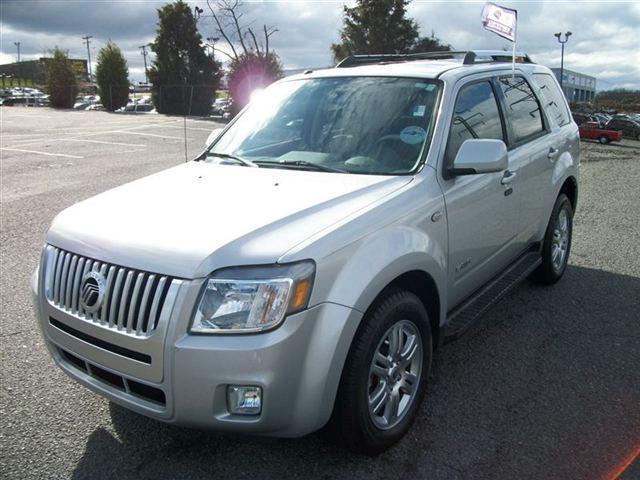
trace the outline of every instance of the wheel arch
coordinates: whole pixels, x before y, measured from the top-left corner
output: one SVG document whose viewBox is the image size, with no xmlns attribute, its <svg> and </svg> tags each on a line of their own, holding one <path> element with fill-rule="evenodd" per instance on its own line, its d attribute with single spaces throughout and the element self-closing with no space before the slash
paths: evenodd
<svg viewBox="0 0 640 480">
<path fill-rule="evenodd" d="M 573 212 L 577 211 L 576 210 L 578 197 L 578 184 L 576 178 L 573 176 L 569 176 L 563 183 L 558 194 L 564 194 L 568 197 L 572 207 Z"/>
</svg>

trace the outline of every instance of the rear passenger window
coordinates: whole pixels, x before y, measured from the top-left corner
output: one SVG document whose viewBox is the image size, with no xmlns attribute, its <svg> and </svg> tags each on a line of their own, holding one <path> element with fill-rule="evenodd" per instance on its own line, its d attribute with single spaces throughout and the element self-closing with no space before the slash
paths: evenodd
<svg viewBox="0 0 640 480">
<path fill-rule="evenodd" d="M 559 126 L 562 126 L 570 123 L 570 116 L 565 103 L 563 94 L 553 77 L 548 74 L 534 74 L 533 79 L 535 83 L 541 90 L 544 102 L 550 115 L 554 117 Z"/>
<path fill-rule="evenodd" d="M 460 90 L 456 102 L 446 150 L 446 165 L 450 166 L 463 142 L 468 139 L 498 139 L 504 141 L 503 130 L 496 99 L 490 81 L 469 84 Z"/>
<path fill-rule="evenodd" d="M 505 120 L 514 136 L 513 142 L 518 144 L 539 134 L 544 131 L 544 127 L 541 114 L 540 106 L 535 95 L 526 80 L 522 77 L 517 76 L 513 78 L 509 77 L 501 77 L 498 82 L 505 97 Z"/>
</svg>

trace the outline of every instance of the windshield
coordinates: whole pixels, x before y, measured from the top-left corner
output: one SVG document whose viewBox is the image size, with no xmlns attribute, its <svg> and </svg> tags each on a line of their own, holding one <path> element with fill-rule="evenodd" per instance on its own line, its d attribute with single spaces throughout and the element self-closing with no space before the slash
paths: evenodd
<svg viewBox="0 0 640 480">
<path fill-rule="evenodd" d="M 304 168 L 345 173 L 396 174 L 410 173 L 417 167 L 430 135 L 438 90 L 437 84 L 433 81 L 404 78 L 370 77 L 349 77 L 296 80 L 274 84 L 259 94 L 244 112 L 212 146 L 211 152 L 239 157 L 254 163 L 261 167 Z"/>
</svg>

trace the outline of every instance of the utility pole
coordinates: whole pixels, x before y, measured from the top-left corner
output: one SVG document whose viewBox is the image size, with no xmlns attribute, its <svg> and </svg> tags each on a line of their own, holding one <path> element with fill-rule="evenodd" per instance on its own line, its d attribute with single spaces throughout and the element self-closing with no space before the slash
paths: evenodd
<svg viewBox="0 0 640 480">
<path fill-rule="evenodd" d="M 207 41 L 211 43 L 207 44 L 207 45 L 211 47 L 211 56 L 213 61 L 215 62 L 215 45 L 217 41 L 221 38 L 217 37 L 207 37 Z"/>
<path fill-rule="evenodd" d="M 17 61 L 19 64 L 20 60 L 20 48 L 21 42 L 17 41 L 19 42 L 14 42 L 14 44 L 17 48 Z"/>
<path fill-rule="evenodd" d="M 563 81 L 564 59 L 564 47 L 572 33 L 569 31 L 564 34 L 565 35 L 564 40 L 561 40 L 562 33 L 560 32 L 554 34 L 558 41 L 561 45 L 561 58 L 560 79 L 560 83 L 561 89 L 564 94 L 563 85 Z"/>
<path fill-rule="evenodd" d="M 87 49 L 88 62 L 88 66 L 89 80 L 91 84 L 92 82 L 92 70 L 91 66 L 90 47 L 90 39 L 93 37 L 88 35 L 81 38 L 85 40 Z"/>
<path fill-rule="evenodd" d="M 144 60 L 144 65 L 146 84 L 150 83 L 149 82 L 148 78 L 147 59 L 147 47 L 151 45 L 150 44 L 146 44 L 138 47 L 140 49 L 142 49 L 142 53 Z"/>
</svg>

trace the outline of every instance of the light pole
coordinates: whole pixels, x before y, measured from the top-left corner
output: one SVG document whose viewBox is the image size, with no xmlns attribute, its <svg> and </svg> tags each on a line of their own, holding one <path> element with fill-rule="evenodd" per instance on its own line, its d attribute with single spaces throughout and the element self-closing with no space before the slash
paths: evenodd
<svg viewBox="0 0 640 480">
<path fill-rule="evenodd" d="M 88 35 L 84 37 L 81 38 L 86 42 L 88 61 L 88 66 L 89 80 L 91 84 L 92 82 L 92 71 L 91 67 L 90 46 L 90 39 L 93 37 Z"/>
<path fill-rule="evenodd" d="M 207 45 L 211 47 L 211 56 L 213 61 L 215 62 L 215 45 L 217 41 L 221 38 L 217 37 L 207 37 L 207 41 L 211 43 L 207 44 Z"/>
<path fill-rule="evenodd" d="M 19 64 L 20 60 L 20 48 L 21 42 L 17 41 L 19 42 L 14 42 L 14 44 L 17 48 L 17 61 Z"/>
<path fill-rule="evenodd" d="M 560 79 L 560 83 L 561 89 L 564 93 L 563 87 L 563 83 L 564 51 L 564 47 L 572 33 L 569 31 L 564 34 L 564 40 L 561 39 L 562 32 L 559 32 L 554 34 L 558 41 L 561 45 L 561 58 Z"/>
</svg>

